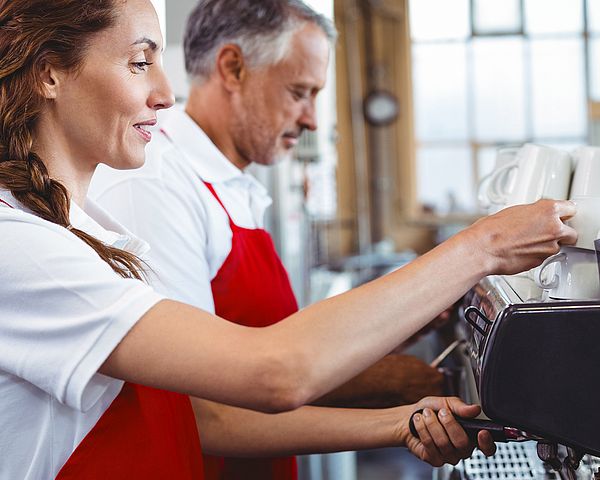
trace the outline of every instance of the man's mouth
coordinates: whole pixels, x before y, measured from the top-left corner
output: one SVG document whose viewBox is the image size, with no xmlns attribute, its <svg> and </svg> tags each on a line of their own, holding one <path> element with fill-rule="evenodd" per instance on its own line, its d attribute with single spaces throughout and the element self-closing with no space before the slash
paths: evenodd
<svg viewBox="0 0 600 480">
<path fill-rule="evenodd" d="M 292 148 L 296 146 L 298 144 L 299 134 L 289 133 L 285 133 L 283 136 L 283 142 L 285 147 L 288 148 Z"/>
</svg>

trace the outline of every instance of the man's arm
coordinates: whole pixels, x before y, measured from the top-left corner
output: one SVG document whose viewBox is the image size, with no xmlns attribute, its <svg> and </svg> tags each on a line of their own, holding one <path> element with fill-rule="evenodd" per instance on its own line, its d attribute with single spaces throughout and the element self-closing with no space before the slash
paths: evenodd
<svg viewBox="0 0 600 480">
<path fill-rule="evenodd" d="M 388 447 L 406 447 L 420 459 L 437 466 L 447 463 L 455 464 L 461 459 L 472 455 L 473 445 L 451 415 L 429 415 L 426 420 L 429 431 L 443 429 L 450 440 L 443 454 L 436 446 L 423 444 L 409 432 L 408 425 L 411 414 L 421 408 L 429 409 L 431 413 L 445 410 L 460 416 L 469 417 L 477 415 L 480 410 L 478 406 L 467 406 L 456 398 L 433 398 L 429 397 L 416 404 L 380 410 L 303 407 L 294 411 L 278 414 L 265 414 L 215 403 L 192 397 L 193 405 L 204 452 L 215 455 L 243 457 L 267 457 L 355 450 Z M 494 454 L 495 447 L 489 435 L 484 432 L 479 440 L 479 446 L 487 455 Z"/>
<path fill-rule="evenodd" d="M 414 403 L 427 396 L 439 396 L 443 394 L 443 374 L 414 356 L 395 354 L 390 354 L 346 383 L 313 402 L 314 405 L 334 407 L 375 408 L 384 408 Z"/>
</svg>

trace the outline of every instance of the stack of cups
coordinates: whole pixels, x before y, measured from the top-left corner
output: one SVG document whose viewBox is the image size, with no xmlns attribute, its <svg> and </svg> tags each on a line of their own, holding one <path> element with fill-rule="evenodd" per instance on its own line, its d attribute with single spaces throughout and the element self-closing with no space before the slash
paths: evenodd
<svg viewBox="0 0 600 480">
<path fill-rule="evenodd" d="M 550 147 L 532 144 L 525 144 L 522 148 L 515 150 L 511 159 L 507 151 L 505 155 L 506 160 L 502 164 L 497 160 L 496 167 L 492 173 L 484 179 L 487 185 L 486 191 L 479 196 L 502 208 L 521 204 L 532 203 L 543 198 L 562 200 L 567 199 L 572 169 L 572 159 L 567 152 Z M 499 153 L 503 152 L 502 148 Z"/>
<path fill-rule="evenodd" d="M 485 178 L 480 186 L 480 200 L 483 206 L 487 202 L 493 206 L 490 211 L 498 210 L 520 204 L 532 203 L 543 198 L 565 200 L 568 196 L 573 161 L 568 152 L 545 146 L 532 144 L 526 144 L 522 147 L 517 149 L 499 149 L 495 170 Z M 537 273 L 535 269 L 529 272 L 523 272 L 519 275 L 534 279 Z"/>
<path fill-rule="evenodd" d="M 598 235 L 600 228 L 600 148 L 594 147 L 582 147 L 574 152 L 576 166 L 569 197 L 577 206 L 577 214 L 566 222 L 577 231 L 578 237 L 577 243 L 573 246 L 564 246 L 559 253 L 548 258 L 539 268 L 534 270 L 534 279 L 540 287 L 549 290 L 549 297 L 555 299 L 600 299 L 600 278 L 596 253 Z M 544 275 L 551 266 L 555 269 L 553 275 Z"/>
<path fill-rule="evenodd" d="M 478 194 L 478 200 L 481 207 L 492 214 L 504 207 L 500 194 L 492 192 L 491 181 L 497 178 L 499 172 L 503 172 L 503 183 L 506 184 L 505 189 L 509 191 L 514 183 L 516 171 L 513 167 L 516 156 L 521 148 L 521 146 L 506 146 L 498 148 L 496 154 L 495 163 L 492 171 L 481 179 L 479 183 Z"/>
</svg>

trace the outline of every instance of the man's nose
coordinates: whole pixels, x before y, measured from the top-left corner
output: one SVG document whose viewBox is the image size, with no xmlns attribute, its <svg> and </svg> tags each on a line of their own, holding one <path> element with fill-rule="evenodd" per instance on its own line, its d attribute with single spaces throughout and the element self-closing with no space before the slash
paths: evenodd
<svg viewBox="0 0 600 480">
<path fill-rule="evenodd" d="M 308 130 L 313 131 L 317 129 L 316 106 L 315 101 L 311 100 L 305 105 L 302 111 L 302 114 L 298 122 L 301 127 Z"/>
</svg>

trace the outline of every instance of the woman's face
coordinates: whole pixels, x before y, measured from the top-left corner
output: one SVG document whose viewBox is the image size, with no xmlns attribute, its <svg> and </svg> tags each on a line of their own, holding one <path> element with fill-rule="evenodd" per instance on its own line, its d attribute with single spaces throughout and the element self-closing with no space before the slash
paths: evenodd
<svg viewBox="0 0 600 480">
<path fill-rule="evenodd" d="M 137 168 L 143 164 L 145 147 L 152 137 L 148 130 L 156 121 L 156 114 L 159 109 L 170 107 L 174 101 L 172 92 L 161 65 L 162 37 L 157 16 L 149 0 L 127 0 L 123 2 L 117 1 L 118 15 L 114 26 L 93 36 L 84 56 L 83 64 L 79 72 L 64 74 L 59 82 L 56 96 L 51 106 L 52 116 L 69 156 L 80 166 L 94 168 L 101 162 L 119 169 Z"/>
</svg>

